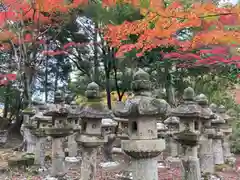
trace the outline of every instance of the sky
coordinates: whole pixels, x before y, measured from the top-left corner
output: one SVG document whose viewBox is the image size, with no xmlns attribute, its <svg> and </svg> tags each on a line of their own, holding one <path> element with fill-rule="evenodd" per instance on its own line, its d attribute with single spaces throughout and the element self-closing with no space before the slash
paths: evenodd
<svg viewBox="0 0 240 180">
<path fill-rule="evenodd" d="M 239 1 L 237 0 L 220 0 L 220 3 L 225 2 L 230 2 L 234 4 L 235 4 Z"/>
</svg>

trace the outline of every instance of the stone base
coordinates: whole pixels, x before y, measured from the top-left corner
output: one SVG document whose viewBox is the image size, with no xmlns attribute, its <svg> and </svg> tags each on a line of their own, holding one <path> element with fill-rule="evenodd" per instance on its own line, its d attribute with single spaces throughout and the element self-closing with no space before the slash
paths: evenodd
<svg viewBox="0 0 240 180">
<path fill-rule="evenodd" d="M 158 156 L 165 148 L 165 140 L 161 139 L 158 139 L 154 140 L 123 140 L 121 144 L 121 146 L 125 153 L 130 156 L 134 158 L 150 158 Z"/>
</svg>

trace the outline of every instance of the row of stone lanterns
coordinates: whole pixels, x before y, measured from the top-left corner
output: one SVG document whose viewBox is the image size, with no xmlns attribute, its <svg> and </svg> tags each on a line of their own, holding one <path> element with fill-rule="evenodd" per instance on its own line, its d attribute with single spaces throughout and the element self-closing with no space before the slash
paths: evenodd
<svg viewBox="0 0 240 180">
<path fill-rule="evenodd" d="M 226 154 L 226 158 L 230 158 L 229 146 L 226 142 L 222 144 L 222 133 L 220 125 L 224 123 L 226 118 L 221 118 L 221 112 L 223 116 L 224 110 L 220 111 L 220 115 L 216 115 L 215 107 L 212 104 L 211 109 L 208 106 L 207 97 L 201 94 L 195 98 L 194 90 L 191 88 L 184 89 L 183 102 L 169 113 L 169 105 L 162 99 L 153 98 L 151 94 L 151 84 L 149 74 L 140 69 L 139 71 L 134 74 L 132 86 L 135 96 L 130 99 L 128 103 L 117 103 L 112 113 L 106 106 L 101 103 L 99 86 L 95 82 L 88 84 L 86 92 L 86 102 L 79 108 L 73 101 L 69 107 L 65 105 L 61 93 L 55 95 L 55 104 L 51 105 L 40 115 L 33 117 L 37 124 L 36 128 L 28 118 L 36 113 L 32 111 L 26 111 L 24 115 L 25 128 L 28 128 L 28 152 L 34 152 L 33 136 L 29 136 L 29 134 L 34 135 L 38 140 L 35 157 L 37 163 L 44 167 L 43 152 L 46 136 L 52 136 L 52 176 L 57 177 L 61 177 L 65 175 L 65 168 L 64 161 L 65 157 L 62 145 L 62 138 L 68 137 L 69 156 L 78 156 L 77 149 L 81 149 L 82 153 L 81 176 L 81 180 L 94 180 L 96 176 L 96 163 L 97 151 L 99 147 L 105 144 L 107 146 L 105 156 L 106 160 L 113 161 L 112 157 L 108 156 L 112 145 L 106 144 L 107 140 L 113 141 L 116 137 L 116 129 L 128 119 L 128 131 L 120 134 L 127 140 L 122 140 L 121 147 L 126 154 L 130 156 L 132 160 L 129 168 L 132 172 L 133 179 L 150 180 L 158 180 L 157 159 L 158 155 L 165 149 L 164 133 L 169 137 L 171 156 L 177 158 L 180 149 L 176 141 L 182 145 L 184 170 L 183 179 L 192 179 L 201 180 L 200 166 L 203 173 L 213 173 L 214 164 L 221 164 L 223 160 L 223 153 L 218 150 L 224 145 Z M 168 129 L 162 128 L 162 138 L 158 137 L 157 119 L 161 116 L 165 116 L 167 114 L 171 116 L 163 122 L 168 126 Z M 118 126 L 114 123 L 105 128 L 102 121 L 107 118 L 114 119 L 120 124 Z M 223 133 L 229 134 L 228 125 Z M 199 153 L 197 145 L 200 141 L 200 146 Z M 81 130 L 79 123 L 81 118 Z"/>
</svg>

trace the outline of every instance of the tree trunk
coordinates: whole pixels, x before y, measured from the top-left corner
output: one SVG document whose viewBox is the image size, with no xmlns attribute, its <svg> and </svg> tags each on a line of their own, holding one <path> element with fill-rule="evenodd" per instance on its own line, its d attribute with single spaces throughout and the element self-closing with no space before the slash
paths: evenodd
<svg viewBox="0 0 240 180">
<path fill-rule="evenodd" d="M 11 89 L 11 85 L 12 84 L 8 83 L 5 91 L 5 97 L 4 106 L 4 110 L 3 117 L 6 118 L 7 118 L 8 113 L 9 109 L 10 98 L 9 94 Z"/>
<path fill-rule="evenodd" d="M 59 65 L 57 62 L 56 69 L 55 77 L 54 88 L 54 95 L 56 93 L 58 86 L 59 72 Z"/>
<path fill-rule="evenodd" d="M 44 84 L 45 98 L 45 102 L 49 101 L 48 100 L 48 60 L 49 56 L 47 54 L 45 62 L 45 80 Z M 48 51 L 48 46 L 47 44 L 46 50 Z"/>
<path fill-rule="evenodd" d="M 109 109 L 113 108 L 111 106 L 111 95 L 110 80 L 110 72 L 107 70 L 105 70 L 106 76 L 106 89 L 107 103 Z"/>
<path fill-rule="evenodd" d="M 99 23 L 95 22 L 94 33 L 94 74 L 93 72 L 94 76 L 93 78 L 95 82 L 99 84 L 99 71 L 98 66 L 99 68 L 98 55 L 98 43 L 97 45 L 98 39 L 97 40 L 98 36 L 98 24 Z"/>
<path fill-rule="evenodd" d="M 167 65 L 165 65 L 165 84 L 167 99 L 169 104 L 173 106 L 175 106 L 175 97 L 174 88 L 172 82 L 172 77 L 169 71 L 169 66 Z"/>
</svg>

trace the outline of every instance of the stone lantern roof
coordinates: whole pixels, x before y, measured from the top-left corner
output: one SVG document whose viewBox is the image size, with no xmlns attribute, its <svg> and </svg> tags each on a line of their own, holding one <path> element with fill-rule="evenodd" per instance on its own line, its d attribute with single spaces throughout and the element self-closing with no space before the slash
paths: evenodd
<svg viewBox="0 0 240 180">
<path fill-rule="evenodd" d="M 209 105 L 211 106 L 209 106 L 213 113 L 217 113 L 217 105 L 213 103 L 211 104 Z"/>
<path fill-rule="evenodd" d="M 142 69 L 140 67 L 139 69 L 133 76 L 133 80 L 136 81 L 140 80 L 141 81 L 149 81 L 150 79 L 150 75 Z"/>
<path fill-rule="evenodd" d="M 50 116 L 45 116 L 44 117 L 43 112 L 39 112 L 31 118 L 33 119 L 33 120 L 41 122 L 50 122 L 48 123 L 52 122 L 52 117 Z"/>
<path fill-rule="evenodd" d="M 22 112 L 22 114 L 27 115 L 33 116 L 37 111 L 35 107 L 29 107 L 25 108 Z"/>
<path fill-rule="evenodd" d="M 201 107 L 196 103 L 198 102 L 194 101 L 195 94 L 194 90 L 190 87 L 189 87 L 184 90 L 183 98 L 184 102 L 180 104 L 177 108 L 173 109 L 171 113 L 171 116 L 175 116 L 180 118 L 196 117 L 200 117 L 201 113 Z"/>
<path fill-rule="evenodd" d="M 112 119 L 108 118 L 104 119 L 102 119 L 101 124 L 102 122 L 101 126 L 104 127 L 116 127 L 118 123 Z"/>
<path fill-rule="evenodd" d="M 213 112 L 212 111 L 210 107 L 208 107 L 208 101 L 207 97 L 203 94 L 199 94 L 195 99 L 197 103 L 201 106 L 201 109 L 200 118 L 203 119 L 207 120 L 212 119 L 215 117 Z"/>
<path fill-rule="evenodd" d="M 211 109 L 214 114 L 215 112 L 215 117 L 216 118 L 212 119 L 211 123 L 216 125 L 220 124 L 218 125 L 226 123 L 225 122 L 225 121 L 218 113 L 218 108 L 216 104 L 212 103 L 210 106 Z"/>
<path fill-rule="evenodd" d="M 218 107 L 218 112 L 221 117 L 226 121 L 228 121 L 232 118 L 226 113 L 226 109 L 225 106 L 221 105 Z"/>
<path fill-rule="evenodd" d="M 68 105 L 64 104 L 64 96 L 62 91 L 57 91 L 54 96 L 54 100 L 56 102 L 53 104 L 48 104 L 47 108 L 44 112 L 43 114 L 44 116 L 61 117 L 67 117 L 70 111 L 69 109 L 70 109 Z"/>
<path fill-rule="evenodd" d="M 169 104 L 165 101 L 166 100 L 153 98 L 151 95 L 151 86 L 150 75 L 146 72 L 141 69 L 140 69 L 134 74 L 133 79 L 132 86 L 135 96 L 127 101 L 130 103 L 127 103 L 117 102 L 114 109 L 114 115 L 118 117 L 126 118 L 133 118 L 147 116 L 155 116 L 153 117 L 165 115 L 169 109 Z"/>
<path fill-rule="evenodd" d="M 221 116 L 217 115 L 214 119 L 212 119 L 211 123 L 213 124 L 217 124 L 215 125 L 220 124 L 224 124 L 226 122 Z"/>
<path fill-rule="evenodd" d="M 168 117 L 164 122 L 164 124 L 179 124 L 180 122 L 178 117 L 172 116 L 173 117 Z"/>
<path fill-rule="evenodd" d="M 80 118 L 91 119 L 99 119 L 112 118 L 112 112 L 101 102 L 100 93 L 100 89 L 98 85 L 94 82 L 88 84 L 85 94 L 87 98 L 86 102 L 83 103 L 79 109 L 79 116 Z"/>
<path fill-rule="evenodd" d="M 63 104 L 49 104 L 47 110 L 46 109 L 43 113 L 44 116 L 61 117 L 67 117 L 70 112 L 69 107 Z"/>
</svg>

